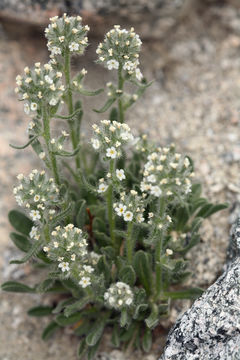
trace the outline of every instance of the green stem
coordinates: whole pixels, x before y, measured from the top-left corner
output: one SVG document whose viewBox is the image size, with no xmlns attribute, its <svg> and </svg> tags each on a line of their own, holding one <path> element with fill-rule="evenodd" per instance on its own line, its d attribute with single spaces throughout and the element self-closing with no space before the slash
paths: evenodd
<svg viewBox="0 0 240 360">
<path fill-rule="evenodd" d="M 42 114 L 43 120 L 44 132 L 43 136 L 45 140 L 46 146 L 48 151 L 48 155 L 51 163 L 51 166 L 56 184 L 58 185 L 60 184 L 60 180 L 58 170 L 56 158 L 52 151 L 51 152 L 50 143 L 51 139 L 50 128 L 50 119 L 47 110 L 46 106 L 43 106 L 43 110 Z"/>
<path fill-rule="evenodd" d="M 115 236 L 114 230 L 115 228 L 115 218 L 113 208 L 113 186 L 114 185 L 110 184 L 107 191 L 107 201 L 108 217 L 109 221 L 110 235 L 112 242 L 115 248 L 117 246 Z M 109 171 L 112 175 L 113 177 L 114 167 L 114 160 L 110 160 L 110 167 Z"/>
<path fill-rule="evenodd" d="M 162 251 L 163 235 L 164 235 L 162 230 L 160 230 L 159 233 L 159 238 L 157 241 L 155 252 L 155 258 L 156 270 L 155 268 L 156 274 L 156 297 L 158 298 L 160 297 L 163 290 L 163 281 L 162 266 L 161 261 Z M 165 208 L 165 203 L 164 198 L 163 196 L 160 200 L 159 207 L 159 214 L 161 218 L 164 214 Z"/>
<path fill-rule="evenodd" d="M 126 247 L 127 255 L 127 259 L 129 264 L 132 264 L 133 256 L 133 250 L 134 246 L 132 239 L 133 223 L 134 222 L 130 222 L 128 223 L 127 232 Z"/>
<path fill-rule="evenodd" d="M 122 100 L 122 96 L 120 96 L 118 100 L 118 118 L 120 123 L 123 123 L 124 121 L 124 112 Z M 122 75 L 122 66 L 120 63 L 118 71 L 118 90 L 119 90 L 123 91 L 124 81 L 124 79 Z"/>
<path fill-rule="evenodd" d="M 49 230 L 49 226 L 47 223 L 44 227 L 44 234 L 46 242 L 49 243 L 51 240 Z"/>
<path fill-rule="evenodd" d="M 71 85 L 70 57 L 70 53 L 67 49 L 65 55 L 65 57 L 64 70 L 66 83 L 67 91 L 67 103 L 69 114 L 73 114 L 74 111 L 72 94 Z M 73 149 L 74 150 L 76 150 L 78 146 L 78 135 L 75 131 L 74 126 L 74 120 L 70 119 L 69 118 L 68 122 Z M 80 160 L 79 153 L 78 153 L 75 158 L 76 164 L 76 168 L 79 169 L 80 167 Z"/>
</svg>

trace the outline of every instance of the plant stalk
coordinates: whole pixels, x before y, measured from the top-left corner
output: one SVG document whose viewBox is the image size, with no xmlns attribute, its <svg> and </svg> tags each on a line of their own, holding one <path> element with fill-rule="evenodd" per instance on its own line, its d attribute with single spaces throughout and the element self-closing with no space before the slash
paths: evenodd
<svg viewBox="0 0 240 360">
<path fill-rule="evenodd" d="M 127 255 L 127 259 L 129 264 L 132 264 L 133 256 L 133 250 L 134 246 L 132 239 L 133 226 L 133 222 L 129 222 L 128 224 L 127 233 L 126 245 Z"/>
<path fill-rule="evenodd" d="M 157 299 L 160 297 L 163 290 L 163 277 L 161 259 L 162 254 L 163 236 L 163 230 L 160 230 L 159 233 L 159 238 L 157 241 L 155 252 L 155 256 L 156 270 L 155 268 L 156 274 L 156 295 Z M 161 218 L 164 214 L 165 208 L 165 201 L 163 196 L 160 200 L 159 207 L 159 214 Z"/>
<path fill-rule="evenodd" d="M 120 96 L 118 100 L 118 118 L 120 123 L 123 123 L 124 121 L 124 112 L 122 100 L 122 96 Z M 124 79 L 122 75 L 122 66 L 120 63 L 118 70 L 118 90 L 119 90 L 123 91 Z"/>
<path fill-rule="evenodd" d="M 115 235 L 114 231 L 115 229 L 115 218 L 113 208 L 113 186 L 114 185 L 110 184 L 107 191 L 107 203 L 108 215 L 110 232 L 110 236 L 114 247 L 117 247 Z M 114 165 L 114 160 L 110 160 L 109 171 L 113 177 L 114 168 L 115 164 Z"/>
<path fill-rule="evenodd" d="M 71 71 L 70 54 L 69 50 L 66 50 L 65 56 L 64 69 L 66 83 L 67 91 L 67 103 L 69 115 L 73 113 L 74 111 L 72 94 L 71 85 Z M 68 122 L 73 149 L 74 150 L 76 150 L 78 146 L 78 135 L 75 131 L 74 126 L 74 121 L 71 119 L 69 119 Z M 80 167 L 80 160 L 79 153 L 77 153 L 75 159 L 76 164 L 76 168 L 79 169 Z"/>
<path fill-rule="evenodd" d="M 48 153 L 49 158 L 50 160 L 53 173 L 55 181 L 57 185 L 60 185 L 60 180 L 58 170 L 56 157 L 51 150 L 50 145 L 51 138 L 50 129 L 50 119 L 47 110 L 46 106 L 44 106 L 42 115 L 43 119 L 44 132 L 43 137 L 44 137 Z"/>
</svg>

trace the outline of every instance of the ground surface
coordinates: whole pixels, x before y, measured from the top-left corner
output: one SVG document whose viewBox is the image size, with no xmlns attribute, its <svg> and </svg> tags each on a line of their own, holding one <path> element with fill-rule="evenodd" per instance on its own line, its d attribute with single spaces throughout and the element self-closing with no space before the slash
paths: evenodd
<svg viewBox="0 0 240 360">
<path fill-rule="evenodd" d="M 240 113 L 240 11 L 230 6 L 219 7 L 213 6 L 200 13 L 193 13 L 177 22 L 170 32 L 164 34 L 159 23 L 159 36 L 161 40 L 145 41 L 142 58 L 142 70 L 149 79 L 157 79 L 129 117 L 129 124 L 141 131 L 148 132 L 150 136 L 164 144 L 175 142 L 179 151 L 187 153 L 194 159 L 196 167 L 196 178 L 203 183 L 205 195 L 215 202 L 228 201 L 232 206 L 237 205 L 240 200 L 239 168 L 240 152 Z M 20 152 L 9 148 L 8 143 L 25 143 L 27 120 L 24 116 L 21 103 L 17 103 L 13 90 L 15 77 L 26 65 L 30 65 L 37 61 L 47 61 L 47 55 L 43 47 L 43 42 L 34 34 L 30 37 L 22 36 L 18 38 L 16 29 L 14 33 L 2 31 L 0 43 L 0 85 L 1 95 L 0 118 L 0 135 L 1 139 L 0 154 L 0 218 L 1 234 L 0 251 L 1 281 L 12 279 L 29 282 L 38 280 L 38 274 L 32 271 L 28 265 L 21 267 L 9 266 L 8 261 L 15 256 L 15 251 L 10 242 L 8 235 L 10 228 L 7 222 L 7 213 L 15 204 L 11 191 L 17 173 L 28 171 L 40 164 L 28 150 Z M 1 293 L 0 320 L 0 360 L 56 360 L 60 358 L 71 360 L 76 359 L 77 338 L 61 333 L 53 340 L 46 344 L 39 339 L 45 320 L 38 320 L 27 317 L 26 310 L 40 302 L 40 296 L 32 296 Z M 225 258 L 225 252 L 228 242 L 229 221 L 232 220 L 234 212 L 227 210 L 207 221 L 202 230 L 202 243 L 192 251 L 191 261 L 194 272 L 191 283 L 205 287 L 214 281 L 221 271 Z M 85 67 L 89 70 L 88 84 L 94 89 L 101 85 L 102 78 L 109 81 L 109 74 L 103 71 L 99 72 L 99 67 L 91 64 L 94 58 L 95 40 L 91 39 L 91 46 L 86 60 L 81 59 L 76 66 Z M 155 352 L 147 360 L 155 360 L 160 352 L 164 339 L 159 339 L 154 347 Z M 119 352 L 114 352 L 106 346 L 103 350 L 111 354 L 110 359 L 127 359 Z M 100 118 L 93 114 L 87 114 L 86 120 L 88 130 L 89 123 Z M 176 319 L 177 309 L 172 312 L 171 320 Z M 88 100 L 87 107 L 96 107 L 95 100 L 90 105 Z M 102 103 L 103 97 L 96 101 Z"/>
</svg>

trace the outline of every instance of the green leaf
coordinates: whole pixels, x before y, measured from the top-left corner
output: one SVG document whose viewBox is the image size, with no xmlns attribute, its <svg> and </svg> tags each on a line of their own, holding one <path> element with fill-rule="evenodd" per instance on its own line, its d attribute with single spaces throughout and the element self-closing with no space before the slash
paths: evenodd
<svg viewBox="0 0 240 360">
<path fill-rule="evenodd" d="M 168 298 L 175 299 L 190 299 L 194 300 L 196 299 L 203 294 L 204 290 L 196 287 L 197 288 L 192 288 L 184 290 L 179 291 L 165 292 L 164 292 L 163 296 Z"/>
<path fill-rule="evenodd" d="M 63 116 L 58 114 L 55 115 L 55 118 L 70 120 L 71 119 L 81 111 L 81 108 L 79 108 L 76 110 L 71 114 L 67 116 Z"/>
<path fill-rule="evenodd" d="M 33 222 L 26 216 L 22 213 L 16 210 L 11 210 L 8 215 L 9 221 L 12 226 L 19 232 L 25 235 L 29 235 L 30 232 L 33 225 Z"/>
<path fill-rule="evenodd" d="M 86 342 L 88 346 L 93 346 L 97 344 L 101 337 L 103 333 L 105 326 L 105 321 L 97 321 L 90 331 L 90 332 L 86 338 Z"/>
<path fill-rule="evenodd" d="M 41 246 L 41 241 L 35 241 L 32 246 L 28 252 L 22 259 L 18 260 L 14 260 L 10 261 L 10 264 L 22 264 L 28 261 L 32 256 L 36 255 L 37 251 L 38 251 L 40 246 Z"/>
<path fill-rule="evenodd" d="M 205 214 L 204 218 L 206 218 L 212 215 L 217 212 L 225 209 L 229 207 L 230 206 L 226 203 L 221 203 L 223 204 L 212 205 L 211 209 L 209 209 L 209 211 Z"/>
<path fill-rule="evenodd" d="M 140 250 L 135 254 L 134 259 L 134 266 L 136 273 L 139 278 L 141 283 L 144 287 L 147 293 L 150 294 L 152 285 L 152 273 L 148 255 L 144 252 L 144 251 Z"/>
<path fill-rule="evenodd" d="M 77 354 L 79 359 L 83 359 L 82 358 L 86 352 L 88 348 L 86 343 L 85 339 L 82 339 L 79 344 Z"/>
<path fill-rule="evenodd" d="M 3 291 L 13 292 L 26 293 L 35 293 L 35 289 L 28 286 L 24 284 L 18 282 L 10 281 L 9 281 L 2 284 L 1 287 Z"/>
<path fill-rule="evenodd" d="M 136 281 L 136 275 L 134 270 L 132 266 L 130 265 L 128 265 L 124 267 L 120 270 L 119 276 L 119 280 L 131 286 L 135 286 L 134 285 Z"/>
<path fill-rule="evenodd" d="M 88 360 L 93 360 L 96 354 L 100 344 L 100 340 L 99 339 L 98 343 L 91 347 L 88 351 Z"/>
<path fill-rule="evenodd" d="M 66 209 L 56 216 L 55 216 L 53 220 L 54 220 L 54 223 L 58 222 L 64 218 L 71 212 L 72 208 L 72 203 L 70 202 L 69 206 L 66 208 L 68 209 Z"/>
<path fill-rule="evenodd" d="M 72 314 L 68 317 L 62 314 L 57 315 L 56 317 L 56 321 L 58 324 L 59 325 L 63 327 L 66 326 L 71 325 L 75 323 L 76 323 L 82 319 L 82 315 L 81 312 L 80 312 Z"/>
<path fill-rule="evenodd" d="M 158 324 L 159 320 L 159 310 L 157 305 L 153 303 L 151 312 L 149 316 L 145 321 L 146 324 L 148 328 L 153 329 Z"/>
<path fill-rule="evenodd" d="M 133 317 L 135 319 L 137 319 L 139 317 L 140 313 L 146 311 L 148 308 L 148 304 L 140 304 L 136 306 L 135 311 Z"/>
<path fill-rule="evenodd" d="M 89 303 L 90 299 L 89 297 L 85 297 L 81 299 L 72 304 L 65 307 L 64 314 L 67 318 L 68 317 L 77 311 L 81 310 Z"/>
<path fill-rule="evenodd" d="M 66 306 L 72 303 L 75 300 L 72 298 L 68 299 L 66 299 L 59 301 L 59 302 L 55 308 L 54 308 L 52 312 L 53 314 L 57 314 L 61 312 L 65 307 Z"/>
<path fill-rule="evenodd" d="M 86 201 L 84 199 L 79 202 L 79 208 L 76 218 L 76 222 L 79 228 L 83 228 L 86 223 L 86 213 L 87 215 L 86 208 Z"/>
<path fill-rule="evenodd" d="M 77 91 L 81 94 L 87 96 L 95 96 L 103 92 L 104 90 L 105 89 L 100 89 L 93 91 L 86 90 L 81 88 L 79 89 L 78 87 Z"/>
<path fill-rule="evenodd" d="M 29 312 L 27 312 L 29 316 L 40 317 L 50 315 L 52 313 L 53 307 L 49 306 L 35 306 L 37 307 L 32 307 L 32 308 L 27 311 Z"/>
<path fill-rule="evenodd" d="M 146 328 L 144 332 L 144 334 L 142 342 L 142 346 L 143 350 L 147 353 L 151 350 L 152 344 L 152 333 L 150 329 L 148 328 Z"/>
<path fill-rule="evenodd" d="M 119 347 L 121 342 L 120 339 L 120 333 L 118 324 L 115 324 L 113 330 L 111 340 L 112 344 L 116 347 Z"/>
<path fill-rule="evenodd" d="M 86 336 L 89 332 L 91 328 L 91 325 L 89 321 L 84 319 L 82 323 L 75 329 L 74 333 L 79 336 L 84 336 L 82 335 Z"/>
<path fill-rule="evenodd" d="M 57 329 L 59 329 L 59 325 L 54 321 L 53 321 L 43 330 L 42 335 L 42 339 L 46 341 L 47 340 L 54 334 Z"/>
<path fill-rule="evenodd" d="M 18 149 L 19 150 L 27 148 L 30 144 L 34 142 L 34 140 L 35 140 L 40 136 L 38 135 L 31 137 L 29 141 L 24 145 L 22 146 L 18 146 L 10 144 L 8 145 L 11 147 L 15 149 Z"/>
<path fill-rule="evenodd" d="M 69 279 L 64 279 L 62 280 L 61 281 L 63 286 L 72 293 L 73 297 L 77 298 L 81 295 L 82 291 L 80 288 L 73 280 Z"/>
<path fill-rule="evenodd" d="M 40 293 L 44 293 L 52 287 L 55 281 L 54 279 L 45 279 L 43 282 L 38 285 L 36 291 Z"/>
<path fill-rule="evenodd" d="M 112 98 L 111 98 L 107 100 L 107 101 L 101 109 L 97 110 L 98 109 L 94 109 L 92 110 L 98 113 L 102 113 L 108 110 L 111 106 L 116 100 L 116 97 Z"/>
<path fill-rule="evenodd" d="M 25 237 L 19 234 L 12 232 L 11 234 L 10 232 L 10 237 L 13 242 L 17 248 L 24 252 L 28 252 L 32 245 L 31 244 L 29 240 Z"/>
<path fill-rule="evenodd" d="M 52 153 L 54 154 L 61 157 L 72 157 L 76 155 L 79 151 L 80 150 L 80 146 L 78 146 L 73 152 L 63 151 L 65 150 L 54 152 Z"/>
</svg>

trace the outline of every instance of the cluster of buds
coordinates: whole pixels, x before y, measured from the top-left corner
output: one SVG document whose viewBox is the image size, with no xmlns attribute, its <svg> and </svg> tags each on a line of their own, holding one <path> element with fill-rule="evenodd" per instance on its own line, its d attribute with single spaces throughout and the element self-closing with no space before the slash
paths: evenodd
<svg viewBox="0 0 240 360">
<path fill-rule="evenodd" d="M 87 32 L 89 31 L 89 26 L 82 26 L 82 19 L 80 16 L 74 17 L 70 17 L 65 14 L 60 18 L 57 16 L 55 16 L 50 19 L 51 22 L 45 30 L 45 35 L 48 41 L 47 45 L 48 49 L 51 53 L 50 57 L 52 58 L 51 63 L 55 66 L 57 63 L 55 57 L 59 55 L 64 56 L 68 52 L 75 54 L 82 54 L 87 46 L 88 44 Z"/>
<path fill-rule="evenodd" d="M 62 132 L 62 135 L 57 138 L 52 138 L 50 142 L 51 150 L 52 152 L 57 153 L 63 150 L 63 146 L 65 141 L 66 141 L 69 136 L 69 135 L 64 129 Z"/>
<path fill-rule="evenodd" d="M 65 90 L 64 86 L 62 83 L 62 73 L 55 71 L 49 63 L 45 64 L 41 67 L 41 63 L 35 63 L 35 68 L 30 69 L 26 66 L 24 70 L 25 74 L 24 76 L 18 75 L 16 78 L 16 82 L 18 87 L 16 87 L 15 92 L 20 94 L 20 100 L 24 100 L 24 110 L 26 114 L 31 114 L 36 115 L 37 113 L 41 114 L 41 110 L 43 102 L 47 102 L 51 106 L 55 106 L 61 101 L 63 93 Z"/>
<path fill-rule="evenodd" d="M 106 35 L 103 43 L 100 43 L 96 51 L 99 57 L 98 62 L 103 64 L 110 70 L 117 69 L 115 70 L 121 69 L 125 71 L 126 75 L 132 76 L 136 78 L 141 82 L 143 76 L 138 66 L 139 64 L 139 54 L 142 42 L 141 41 L 138 34 L 135 33 L 133 27 L 129 32 L 125 29 L 121 29 L 119 25 L 115 25 L 113 29 L 109 31 Z"/>
<path fill-rule="evenodd" d="M 133 222 L 140 223 L 144 222 L 144 219 L 143 214 L 145 210 L 143 206 L 143 201 L 144 203 L 143 197 L 139 196 L 137 192 L 138 191 L 132 190 L 127 195 L 124 191 L 120 194 L 120 198 L 121 202 L 119 203 L 115 203 L 114 205 L 114 209 L 118 216 L 123 217 L 124 221 L 129 222 Z"/>
<path fill-rule="evenodd" d="M 89 260 L 89 254 L 87 250 L 87 243 L 86 238 L 81 229 L 76 227 L 72 224 L 68 224 L 67 226 L 63 227 L 57 226 L 51 233 L 51 240 L 43 249 L 47 254 L 48 257 L 53 260 L 58 262 L 58 268 L 62 275 L 62 276 L 71 278 L 78 282 L 80 286 L 84 288 L 91 285 L 93 277 L 94 268 Z"/>
<path fill-rule="evenodd" d="M 95 137 L 91 139 L 92 146 L 95 150 L 99 150 L 105 154 L 105 159 L 108 160 L 119 158 L 121 155 L 121 146 L 132 140 L 133 140 L 133 136 L 129 127 L 127 124 L 122 124 L 116 121 L 111 122 L 110 120 L 102 120 L 100 126 L 100 127 L 94 123 L 93 128 L 95 133 Z"/>
<path fill-rule="evenodd" d="M 20 183 L 13 191 L 18 205 L 26 208 L 30 211 L 29 215 L 33 221 L 43 222 L 45 218 L 46 219 L 51 219 L 56 212 L 55 208 L 59 203 L 59 189 L 55 184 L 53 178 L 48 178 L 45 173 L 45 171 L 38 172 L 35 168 L 27 177 L 20 173 L 17 177 Z"/>
<path fill-rule="evenodd" d="M 163 196 L 168 198 L 170 200 L 184 199 L 191 191 L 191 182 L 190 178 L 194 176 L 190 162 L 188 158 L 183 156 L 180 154 L 175 152 L 173 145 L 169 148 L 160 148 L 148 155 L 146 164 L 144 166 L 143 180 L 140 186 L 142 191 L 158 198 Z"/>
<path fill-rule="evenodd" d="M 107 306 L 108 306 L 117 310 L 121 310 L 124 308 L 129 307 L 133 303 L 134 295 L 130 287 L 130 286 L 125 283 L 121 282 L 117 282 L 117 283 L 111 285 L 109 289 L 104 293 L 104 299 L 106 302 Z"/>
</svg>

